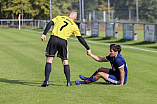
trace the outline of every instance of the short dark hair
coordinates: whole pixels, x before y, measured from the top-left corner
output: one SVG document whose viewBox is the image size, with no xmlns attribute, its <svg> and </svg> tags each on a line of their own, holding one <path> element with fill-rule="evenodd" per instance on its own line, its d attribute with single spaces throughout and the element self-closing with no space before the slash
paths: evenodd
<svg viewBox="0 0 157 104">
<path fill-rule="evenodd" d="M 110 49 L 113 49 L 116 53 L 118 50 L 118 54 L 120 54 L 121 50 L 121 46 L 116 44 L 110 44 Z"/>
</svg>

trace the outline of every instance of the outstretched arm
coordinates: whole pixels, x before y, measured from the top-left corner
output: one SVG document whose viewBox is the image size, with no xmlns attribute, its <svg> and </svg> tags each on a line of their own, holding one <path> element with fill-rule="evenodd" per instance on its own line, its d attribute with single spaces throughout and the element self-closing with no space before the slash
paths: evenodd
<svg viewBox="0 0 157 104">
<path fill-rule="evenodd" d="M 90 52 L 89 50 L 87 54 L 93 58 L 95 60 L 99 62 L 108 62 L 108 60 L 104 57 L 100 57 L 95 55 L 91 53 L 91 49 Z"/>
<path fill-rule="evenodd" d="M 88 50 L 90 49 L 86 42 L 82 36 L 77 36 L 78 39 L 81 44 Z"/>
<path fill-rule="evenodd" d="M 97 56 L 93 54 L 89 55 L 95 60 L 99 62 L 108 62 L 108 59 L 107 61 L 105 57 L 103 57 Z"/>
</svg>

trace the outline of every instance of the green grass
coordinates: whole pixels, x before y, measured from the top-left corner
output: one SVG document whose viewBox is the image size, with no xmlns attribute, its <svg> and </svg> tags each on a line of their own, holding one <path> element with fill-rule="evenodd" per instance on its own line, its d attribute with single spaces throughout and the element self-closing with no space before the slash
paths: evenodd
<svg viewBox="0 0 157 104">
<path fill-rule="evenodd" d="M 102 79 L 94 83 L 86 85 L 75 85 L 75 80 L 79 80 L 79 74 L 82 74 L 86 76 L 90 76 L 94 72 L 101 66 L 110 68 L 110 63 L 99 63 L 93 60 L 93 59 L 86 55 L 86 50 L 78 41 L 73 39 L 74 37 L 73 35 L 69 40 L 69 62 L 71 70 L 71 79 L 73 86 L 69 87 L 66 86 L 66 81 L 63 69 L 60 58 L 55 57 L 52 66 L 52 70 L 50 78 L 50 86 L 45 88 L 40 87 L 44 79 L 44 68 L 46 59 L 44 55 L 45 55 L 45 50 L 49 36 L 47 36 L 47 42 L 42 42 L 40 38 L 43 30 L 31 30 L 31 31 L 12 29 L 0 29 L 0 89 L 0 104 L 44 104 L 42 103 L 51 104 L 157 104 L 157 93 L 156 89 L 157 83 L 156 84 L 157 78 L 156 71 L 157 63 L 157 53 L 153 52 L 139 50 L 135 49 L 125 48 L 126 47 L 132 47 L 141 48 L 149 50 L 157 51 L 157 43 L 153 43 L 145 42 L 140 38 L 136 41 L 129 41 L 123 40 L 121 35 L 118 39 L 101 37 L 95 38 L 87 36 L 83 36 L 91 48 L 93 53 L 100 56 L 104 56 L 108 55 L 109 50 L 109 46 L 105 44 L 116 43 L 125 46 L 122 50 L 121 54 L 123 55 L 127 62 L 128 68 L 128 82 L 123 86 L 106 85 L 104 80 Z M 139 37 L 144 37 L 140 33 L 142 31 L 138 31 Z M 87 41 L 91 41 L 102 44 L 96 44 Z"/>
</svg>

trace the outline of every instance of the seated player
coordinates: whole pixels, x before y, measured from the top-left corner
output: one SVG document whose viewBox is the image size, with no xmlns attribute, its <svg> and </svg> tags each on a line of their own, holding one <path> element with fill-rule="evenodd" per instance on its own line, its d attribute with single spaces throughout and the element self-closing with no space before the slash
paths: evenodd
<svg viewBox="0 0 157 104">
<path fill-rule="evenodd" d="M 99 62 L 110 62 L 112 68 L 111 69 L 109 68 L 100 67 L 91 77 L 84 77 L 83 75 L 79 75 L 79 77 L 83 80 L 85 81 L 78 81 L 78 80 L 74 82 L 78 85 L 85 84 L 86 84 L 97 81 L 99 78 L 103 78 L 107 83 L 107 84 L 124 85 L 127 81 L 127 65 L 125 60 L 121 54 L 120 55 L 121 50 L 121 46 L 116 44 L 111 44 L 110 47 L 109 55 L 105 57 L 100 57 L 95 55 L 91 53 L 91 51 L 87 53 L 87 54 L 95 60 Z"/>
</svg>

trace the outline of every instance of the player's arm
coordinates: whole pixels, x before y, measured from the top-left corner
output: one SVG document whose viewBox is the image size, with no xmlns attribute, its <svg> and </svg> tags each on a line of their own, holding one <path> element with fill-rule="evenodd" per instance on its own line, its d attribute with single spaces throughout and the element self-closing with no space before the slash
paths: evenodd
<svg viewBox="0 0 157 104">
<path fill-rule="evenodd" d="M 43 34 L 46 35 L 49 30 L 50 29 L 53 24 L 54 26 L 54 22 L 52 21 L 50 21 L 46 26 L 45 30 L 44 30 Z"/>
<path fill-rule="evenodd" d="M 89 57 L 90 56 L 95 60 L 99 62 L 107 62 L 109 61 L 105 58 L 107 57 L 103 57 L 97 56 L 91 53 L 88 53 Z"/>
<path fill-rule="evenodd" d="M 123 85 L 124 81 L 124 76 L 125 74 L 124 69 L 124 65 L 119 68 L 120 74 L 120 85 Z"/>
<path fill-rule="evenodd" d="M 86 42 L 82 36 L 76 36 L 81 44 L 88 50 L 90 49 Z"/>
<path fill-rule="evenodd" d="M 54 22 L 52 21 L 50 21 L 47 25 L 44 31 L 42 36 L 41 37 L 42 41 L 45 41 L 46 39 L 46 35 L 49 30 L 50 29 L 53 24 L 54 26 Z"/>
</svg>

